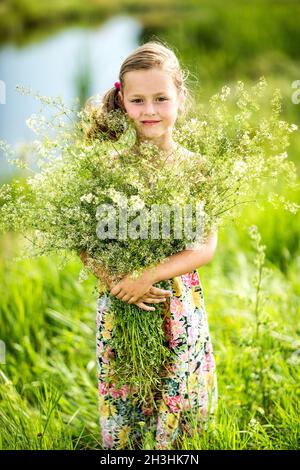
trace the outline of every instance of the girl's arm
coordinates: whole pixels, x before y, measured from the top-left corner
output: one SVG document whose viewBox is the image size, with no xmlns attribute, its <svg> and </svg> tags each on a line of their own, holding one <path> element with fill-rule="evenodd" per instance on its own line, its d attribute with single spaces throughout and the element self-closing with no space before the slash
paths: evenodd
<svg viewBox="0 0 300 470">
<path fill-rule="evenodd" d="M 171 292 L 151 285 L 145 293 L 146 294 L 137 300 L 136 305 L 139 306 L 142 310 L 151 311 L 156 309 L 145 304 L 146 303 L 160 303 L 165 301 L 167 297 L 171 295 Z M 95 276 L 99 279 L 103 281 L 108 288 L 112 289 L 112 288 L 116 282 L 116 278 L 110 275 L 108 271 L 103 268 L 99 263 L 95 264 L 92 258 L 88 256 L 87 252 L 82 249 L 79 253 L 80 258 L 84 264 L 91 268 Z"/>
<path fill-rule="evenodd" d="M 145 270 L 139 277 L 138 279 L 133 279 L 129 276 L 125 277 L 110 290 L 111 294 L 131 304 L 136 302 L 148 290 L 151 285 L 163 280 L 167 280 L 192 271 L 209 262 L 213 257 L 217 244 L 217 231 L 213 231 L 209 236 L 207 242 L 196 249 L 186 249 L 169 257 L 165 260 L 156 266 Z"/>
<path fill-rule="evenodd" d="M 201 266 L 209 263 L 213 257 L 217 246 L 217 232 L 213 232 L 208 238 L 207 242 L 197 249 L 186 249 L 169 257 L 164 261 L 151 270 L 148 271 L 152 274 L 153 283 L 156 283 L 162 280 L 170 279 L 192 271 L 200 267 Z"/>
</svg>

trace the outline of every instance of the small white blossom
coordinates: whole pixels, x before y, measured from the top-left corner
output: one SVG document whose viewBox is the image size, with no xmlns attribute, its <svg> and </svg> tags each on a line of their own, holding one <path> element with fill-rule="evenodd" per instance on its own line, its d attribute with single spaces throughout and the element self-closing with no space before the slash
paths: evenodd
<svg viewBox="0 0 300 470">
<path fill-rule="evenodd" d="M 221 101 L 225 101 L 228 96 L 229 96 L 231 91 L 230 87 L 226 86 L 223 86 L 221 92 L 220 97 Z"/>
<path fill-rule="evenodd" d="M 123 194 L 121 192 L 117 191 L 113 188 L 109 188 L 108 193 L 108 194 L 114 203 L 115 202 L 118 206 L 122 207 L 126 207 L 128 203 L 127 197 Z"/>
<path fill-rule="evenodd" d="M 94 197 L 92 193 L 88 193 L 90 194 L 86 194 L 80 197 L 80 201 L 84 202 L 91 203 Z"/>
<path fill-rule="evenodd" d="M 289 128 L 290 133 L 291 132 L 295 132 L 294 131 L 298 130 L 298 126 L 297 125 L 293 123 Z"/>
<path fill-rule="evenodd" d="M 139 196 L 135 195 L 129 198 L 129 205 L 131 210 L 136 211 L 141 210 L 145 207 L 145 203 Z"/>
<path fill-rule="evenodd" d="M 247 170 L 247 164 L 243 161 L 239 160 L 241 161 L 237 161 L 234 163 L 233 170 L 234 172 L 240 174 L 240 175 L 246 172 Z"/>
</svg>

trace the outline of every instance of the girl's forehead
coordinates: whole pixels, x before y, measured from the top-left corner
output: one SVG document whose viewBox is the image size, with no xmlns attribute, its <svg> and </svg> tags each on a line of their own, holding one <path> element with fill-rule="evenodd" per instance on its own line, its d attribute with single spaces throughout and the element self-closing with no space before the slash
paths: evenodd
<svg viewBox="0 0 300 470">
<path fill-rule="evenodd" d="M 156 94 L 170 92 L 174 91 L 175 88 L 174 83 L 170 75 L 165 71 L 154 69 L 149 69 L 145 70 L 136 70 L 125 73 L 124 78 L 125 92 L 128 94 Z"/>
</svg>

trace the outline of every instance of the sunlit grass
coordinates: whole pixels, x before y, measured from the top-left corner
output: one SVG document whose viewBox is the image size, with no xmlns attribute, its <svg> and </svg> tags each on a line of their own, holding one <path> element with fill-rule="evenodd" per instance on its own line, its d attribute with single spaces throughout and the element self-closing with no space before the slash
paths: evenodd
<svg viewBox="0 0 300 470">
<path fill-rule="evenodd" d="M 271 271 L 262 277 L 260 287 L 260 303 L 256 303 L 257 293 L 254 276 L 258 269 L 254 262 L 256 254 L 246 230 L 231 228 L 220 232 L 218 248 L 213 262 L 199 270 L 216 358 L 220 401 L 216 421 L 201 435 L 183 436 L 177 440 L 174 449 L 299 449 L 299 348 L 299 308 L 300 302 L 298 277 L 300 261 L 299 250 L 294 250 L 293 255 L 288 257 L 284 273 L 272 255 L 282 248 L 272 240 L 273 232 L 266 226 L 262 242 L 267 246 L 274 245 L 266 265 Z M 22 246 L 8 236 L 2 240 L 0 275 L 1 281 L 0 330 L 6 349 L 6 363 L 0 367 L 0 447 L 4 449 L 101 449 L 101 443 L 98 419 L 98 409 L 95 337 L 96 296 L 95 283 L 92 277 L 82 283 L 77 280 L 81 265 L 79 260 L 74 259 L 62 270 L 58 271 L 58 260 L 54 257 L 12 263 L 12 258 Z M 147 449 L 154 448 L 153 435 L 147 434 L 142 448 Z M 278 244 L 285 244 L 290 235 L 288 229 L 282 233 Z M 262 225 L 264 215 L 257 216 L 257 226 Z"/>
<path fill-rule="evenodd" d="M 265 305 L 255 309 L 257 295 L 253 278 L 258 269 L 254 263 L 255 255 L 246 229 L 229 227 L 219 235 L 218 249 L 212 262 L 199 270 L 218 370 L 219 404 L 216 422 L 201 435 L 183 436 L 175 445 L 181 449 L 299 449 L 299 430 L 300 298 L 300 248 L 299 243 L 300 217 L 271 209 L 261 214 L 249 209 L 244 212 L 244 227 L 256 223 L 266 246 L 267 266 L 271 271 L 267 277 L 262 277 L 261 290 Z M 92 277 L 80 284 L 77 277 L 81 267 L 79 260 L 74 259 L 60 272 L 57 257 L 13 263 L 12 258 L 21 247 L 12 236 L 1 239 L 0 252 L 0 339 L 5 347 L 5 363 L 0 364 L 0 449 L 101 449 L 98 409 L 96 359 L 96 298 L 95 283 Z M 176 48 L 184 64 L 189 68 L 198 101 L 202 102 L 223 83 L 246 78 L 252 80 L 264 75 L 283 91 L 285 119 L 299 121 L 299 106 L 291 103 L 291 81 L 298 79 L 299 33 L 299 5 L 271 1 L 248 3 L 232 2 L 229 9 L 221 2 L 193 0 L 186 1 L 180 15 L 171 14 L 171 0 L 155 2 L 149 0 L 125 2 L 144 26 L 141 41 L 150 40 L 153 34 Z M 104 2 L 84 2 L 73 0 L 50 2 L 26 1 L 26 8 L 16 9 L 7 1 L 1 16 L 1 41 L 12 39 L 18 42 L 37 41 L 74 22 L 91 25 L 119 12 L 122 1 Z M 300 133 L 296 132 L 288 154 L 299 166 Z M 143 449 L 154 449 L 153 435 L 145 435 Z M 197 14 L 187 8 L 187 4 L 198 6 Z M 142 12 L 140 4 L 152 7 Z M 161 4 L 170 8 L 163 11 Z"/>
</svg>

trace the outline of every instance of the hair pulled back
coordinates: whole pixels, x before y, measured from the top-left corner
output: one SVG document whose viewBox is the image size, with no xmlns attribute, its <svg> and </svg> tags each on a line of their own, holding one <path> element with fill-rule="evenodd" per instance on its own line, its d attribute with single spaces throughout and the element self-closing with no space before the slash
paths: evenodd
<svg viewBox="0 0 300 470">
<path fill-rule="evenodd" d="M 116 141 L 120 138 L 127 128 L 128 123 L 126 118 L 127 114 L 125 109 L 119 99 L 118 88 L 114 86 L 103 95 L 99 99 L 99 95 L 90 97 L 86 102 L 83 110 L 88 118 L 88 124 L 85 130 L 85 136 L 89 139 L 111 140 Z M 186 77 L 173 50 L 162 43 L 158 41 L 149 41 L 140 46 L 135 50 L 125 59 L 120 68 L 119 76 L 120 90 L 124 90 L 126 73 L 131 71 L 145 69 L 145 70 L 155 68 L 165 71 L 171 76 L 178 91 L 185 89 L 188 97 L 188 91 L 185 82 Z"/>
</svg>

